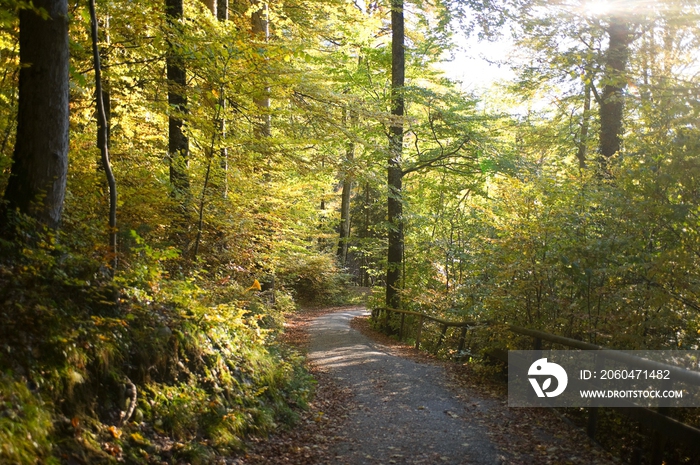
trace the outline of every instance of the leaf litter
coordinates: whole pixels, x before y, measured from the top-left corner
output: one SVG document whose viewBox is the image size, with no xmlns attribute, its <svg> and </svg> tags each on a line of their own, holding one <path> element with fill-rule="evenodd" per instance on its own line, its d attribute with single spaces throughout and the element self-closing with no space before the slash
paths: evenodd
<svg viewBox="0 0 700 465">
<path fill-rule="evenodd" d="M 464 406 L 462 411 L 446 410 L 440 414 L 447 418 L 457 419 L 461 417 L 484 428 L 489 438 L 498 448 L 498 456 L 495 463 L 518 465 L 540 464 L 571 465 L 595 464 L 606 465 L 620 462 L 587 438 L 584 432 L 551 409 L 525 408 L 507 408 L 506 384 L 470 365 L 443 361 L 370 329 L 368 317 L 358 317 L 351 321 L 350 326 L 379 343 L 390 353 L 420 363 L 442 366 L 449 376 L 449 387 Z M 371 407 L 357 402 L 353 392 L 329 370 L 309 362 L 308 368 L 317 382 L 314 398 L 307 411 L 302 412 L 300 422 L 291 429 L 269 437 L 251 441 L 247 454 L 232 459 L 231 464 L 282 464 L 301 465 L 346 463 L 347 456 L 338 452 L 338 443 L 357 442 L 346 434 L 353 427 L 347 423 L 355 410 L 370 413 Z M 328 308 L 303 311 L 289 316 L 283 340 L 305 352 L 309 349 L 309 325 L 315 318 L 344 308 Z M 421 464 L 448 463 L 450 458 L 437 452 L 431 444 L 425 444 L 423 454 L 410 457 L 394 446 L 387 446 L 390 454 L 384 462 L 370 453 L 362 454 L 363 463 L 400 463 Z M 424 404 L 399 409 L 395 414 L 400 415 L 402 410 L 425 411 L 429 410 Z M 376 373 L 372 381 L 378 390 L 383 386 L 382 373 Z M 473 446 L 469 441 L 460 444 L 465 450 Z M 354 447 L 363 448 L 358 442 Z"/>
</svg>

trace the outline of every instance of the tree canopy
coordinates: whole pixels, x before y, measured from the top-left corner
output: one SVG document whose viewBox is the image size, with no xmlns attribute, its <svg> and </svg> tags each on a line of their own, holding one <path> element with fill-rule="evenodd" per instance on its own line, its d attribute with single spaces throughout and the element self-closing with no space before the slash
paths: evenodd
<svg viewBox="0 0 700 465">
<path fill-rule="evenodd" d="M 92 464 L 118 457 L 149 464 L 146 431 L 192 442 L 191 454 L 239 450 L 246 435 L 267 433 L 309 400 L 311 385 L 299 355 L 280 342 L 284 314 L 306 303 L 335 303 L 347 300 L 346 288 L 370 287 L 373 308 L 396 307 L 463 319 L 521 325 L 620 349 L 697 349 L 700 342 L 700 6 L 689 0 L 630 1 L 528 0 L 461 1 L 173 0 L 5 1 L 0 6 L 0 310 L 0 384 L 33 414 L 19 429 L 0 430 L 0 461 L 27 463 L 71 453 Z M 495 41 L 508 35 L 515 51 L 508 63 L 517 78 L 499 81 L 476 95 L 446 76 L 437 65 L 450 54 L 460 56 L 452 41 L 457 34 Z M 522 342 L 495 329 L 483 343 L 490 348 L 518 348 Z M 69 434 L 85 427 L 95 442 L 118 443 L 119 450 L 83 443 Z M 53 437 L 72 438 L 51 447 Z"/>
</svg>

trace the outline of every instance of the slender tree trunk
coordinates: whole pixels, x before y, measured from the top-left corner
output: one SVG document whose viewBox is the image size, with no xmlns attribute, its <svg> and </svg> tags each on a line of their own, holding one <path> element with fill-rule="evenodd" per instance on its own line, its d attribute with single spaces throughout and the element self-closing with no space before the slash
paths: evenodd
<svg viewBox="0 0 700 465">
<path fill-rule="evenodd" d="M 44 19 L 32 10 L 22 9 L 19 13 L 20 35 L 20 54 L 19 93 L 16 140 L 10 177 L 4 196 L 9 212 L 17 210 L 33 217 L 52 228 L 58 228 L 61 218 L 65 194 L 68 165 L 69 131 L 69 53 L 67 7 L 67 0 L 34 0 L 34 7 L 44 9 L 49 17 Z"/>
<path fill-rule="evenodd" d="M 340 262 L 345 267 L 347 260 L 348 249 L 350 234 L 350 224 L 351 220 L 350 215 L 350 204 L 353 181 L 351 176 L 346 175 L 343 181 L 341 200 L 341 216 L 339 236 L 339 241 L 337 255 Z"/>
<path fill-rule="evenodd" d="M 401 167 L 403 143 L 404 90 L 405 78 L 404 23 L 403 0 L 392 0 L 391 26 L 392 32 L 391 113 L 393 117 L 390 129 L 388 170 L 387 174 L 388 192 L 388 221 L 389 225 L 386 288 L 386 306 L 392 308 L 401 308 L 401 300 L 398 291 L 400 286 L 404 243 L 403 236 L 402 197 L 402 184 L 403 172 Z"/>
<path fill-rule="evenodd" d="M 220 163 L 219 163 L 221 170 L 221 195 L 223 199 L 227 199 L 229 190 L 228 179 L 228 148 L 224 145 L 220 150 Z M 225 143 L 227 135 L 226 128 L 226 120 L 222 117 L 220 124 L 221 138 Z M 226 105 L 223 99 L 220 103 L 224 111 L 226 106 Z"/>
<path fill-rule="evenodd" d="M 104 107 L 105 119 L 106 123 L 103 123 L 102 119 L 99 114 L 99 109 L 96 115 L 98 131 L 97 132 L 97 147 L 100 148 L 106 145 L 109 149 L 111 146 L 111 109 L 110 86 L 109 80 L 102 74 L 101 82 L 102 92 L 102 100 Z M 103 38 L 105 43 L 109 46 L 110 41 L 109 32 L 109 17 L 107 16 L 102 20 L 103 28 Z M 100 65 L 103 70 L 108 58 L 105 49 L 99 51 Z M 96 97 L 97 100 L 97 92 Z"/>
<path fill-rule="evenodd" d="M 197 231 L 197 236 L 196 236 L 193 254 L 193 258 L 196 258 L 198 254 L 202 236 L 203 228 L 204 209 L 205 205 L 206 193 L 209 184 L 212 162 L 212 158 L 210 155 L 207 165 L 204 182 L 200 199 L 199 206 L 198 216 Z"/>
<path fill-rule="evenodd" d="M 189 155 L 189 142 L 183 131 L 183 121 L 181 115 L 186 112 L 187 103 L 186 92 L 186 75 L 183 58 L 174 45 L 170 42 L 166 59 L 168 86 L 168 101 L 170 106 L 168 147 L 170 164 L 170 180 L 174 196 L 182 200 L 183 208 L 189 195 L 189 179 L 186 171 Z M 183 17 L 183 0 L 166 0 L 166 14 L 168 23 L 173 30 L 178 27 L 178 23 Z M 175 32 L 171 29 L 171 33 Z"/>
<path fill-rule="evenodd" d="M 631 36 L 628 23 L 622 18 L 612 17 L 607 29 L 609 40 L 609 46 L 606 53 L 605 72 L 604 80 L 605 84 L 600 104 L 600 152 L 603 157 L 602 163 L 607 165 L 607 160 L 620 150 L 623 129 L 624 91 L 626 84 L 625 72 L 629 57 Z"/>
<path fill-rule="evenodd" d="M 224 145 L 220 150 L 220 165 L 222 173 L 222 195 L 225 200 L 228 196 L 228 148 Z M 226 108 L 226 100 L 223 91 L 218 102 L 221 109 L 221 119 L 220 123 L 221 139 L 225 145 L 226 137 L 226 120 L 225 116 Z M 229 20 L 229 4 L 228 0 L 217 0 L 217 16 L 218 20 L 224 22 Z"/>
<path fill-rule="evenodd" d="M 578 145 L 577 157 L 579 162 L 579 168 L 582 170 L 586 168 L 587 147 L 588 135 L 590 123 L 591 93 L 592 93 L 591 84 L 586 84 L 584 92 L 584 102 L 580 133 Z"/>
<path fill-rule="evenodd" d="M 210 184 L 212 163 L 215 158 L 215 148 L 217 144 L 217 140 L 221 137 L 220 133 L 218 134 L 214 131 L 211 136 L 210 144 L 207 151 L 208 159 L 204 182 L 202 188 L 199 204 L 198 212 L 197 233 L 194 245 L 193 258 L 196 258 L 198 254 L 203 232 L 204 212 L 207 190 Z M 215 123 L 220 122 L 223 117 L 223 107 L 218 107 L 215 114 Z M 223 94 L 223 82 L 219 90 L 219 95 Z"/>
<path fill-rule="evenodd" d="M 108 182 L 110 197 L 109 230 L 109 243 L 111 259 L 111 268 L 110 273 L 112 278 L 117 267 L 117 228 L 116 219 L 117 197 L 116 182 L 110 164 L 108 142 L 108 130 L 109 126 L 106 112 L 106 108 L 103 99 L 104 91 L 102 87 L 100 56 L 98 45 L 98 34 L 97 19 L 95 9 L 95 0 L 89 0 L 89 5 L 91 20 L 91 29 L 93 56 L 95 72 L 96 94 L 98 121 L 98 132 L 102 132 L 102 136 L 97 138 L 101 143 L 100 147 L 102 165 L 104 169 Z"/>
<path fill-rule="evenodd" d="M 351 222 L 350 209 L 351 194 L 353 185 L 352 164 L 354 159 L 355 147 L 355 143 L 351 140 L 346 144 L 345 159 L 345 164 L 342 177 L 343 180 L 341 198 L 341 218 L 339 228 L 339 240 L 337 254 L 340 263 L 345 267 L 347 260 L 348 248 L 348 244 L 350 236 L 350 226 Z M 352 126 L 356 121 L 356 113 L 351 109 L 344 111 L 344 122 L 346 126 Z"/>
<path fill-rule="evenodd" d="M 367 243 L 370 237 L 370 219 L 371 195 L 369 183 L 365 183 L 364 188 L 364 224 L 361 230 L 361 238 L 365 239 L 365 243 Z M 361 278 L 362 287 L 370 287 L 369 264 L 369 255 L 365 248 L 362 253 Z"/>
<path fill-rule="evenodd" d="M 256 136 L 262 138 L 271 136 L 271 116 L 269 112 L 271 104 L 269 95 L 270 91 L 269 86 L 264 86 L 260 95 L 255 98 L 254 101 L 258 108 L 262 110 L 260 118 L 256 128 Z M 268 43 L 270 36 L 268 14 L 268 7 L 266 3 L 256 1 L 255 4 L 258 8 L 252 15 L 251 20 L 252 32 L 258 39 Z"/>
</svg>

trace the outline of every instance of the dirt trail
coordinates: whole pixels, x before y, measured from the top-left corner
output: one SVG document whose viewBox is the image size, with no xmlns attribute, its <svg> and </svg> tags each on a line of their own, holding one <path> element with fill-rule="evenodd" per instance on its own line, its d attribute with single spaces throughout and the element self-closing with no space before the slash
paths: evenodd
<svg viewBox="0 0 700 465">
<path fill-rule="evenodd" d="M 315 318 L 310 325 L 310 344 L 308 356 L 310 360 L 353 391 L 358 408 L 352 411 L 339 434 L 341 438 L 332 445 L 331 454 L 336 464 L 499 464 L 503 459 L 482 426 L 469 418 L 462 399 L 448 389 L 446 375 L 440 366 L 422 363 L 393 355 L 385 348 L 350 327 L 349 323 L 353 318 L 367 313 L 364 308 L 331 313 Z"/>
</svg>

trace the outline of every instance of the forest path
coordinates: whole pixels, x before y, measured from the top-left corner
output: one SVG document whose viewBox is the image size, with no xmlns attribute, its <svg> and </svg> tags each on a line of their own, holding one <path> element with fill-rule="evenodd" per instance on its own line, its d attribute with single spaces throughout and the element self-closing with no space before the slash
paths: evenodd
<svg viewBox="0 0 700 465">
<path fill-rule="evenodd" d="M 489 440 L 485 428 L 468 417 L 464 401 L 447 387 L 447 377 L 442 366 L 418 362 L 391 354 L 388 348 L 371 340 L 350 326 L 350 320 L 368 313 L 362 308 L 333 312 L 315 318 L 310 325 L 310 343 L 308 358 L 315 364 L 326 371 L 341 384 L 351 389 L 358 407 L 350 412 L 339 439 L 331 448 L 337 464 L 496 464 L 501 462 L 496 446 Z"/>
</svg>

